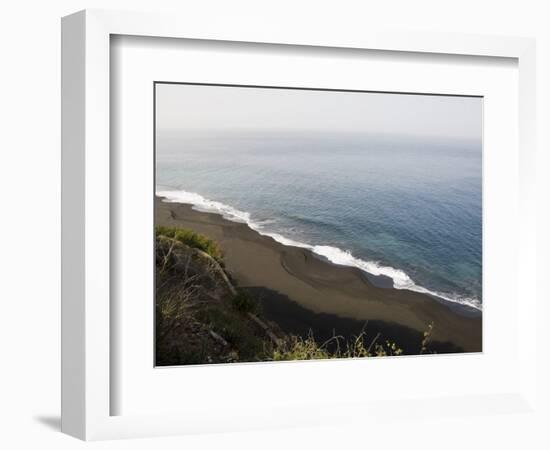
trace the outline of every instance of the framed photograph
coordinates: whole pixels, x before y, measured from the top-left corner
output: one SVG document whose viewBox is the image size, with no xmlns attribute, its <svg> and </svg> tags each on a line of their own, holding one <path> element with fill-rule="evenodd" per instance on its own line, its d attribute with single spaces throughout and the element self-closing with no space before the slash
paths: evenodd
<svg viewBox="0 0 550 450">
<path fill-rule="evenodd" d="M 362 31 L 332 37 L 251 24 L 237 30 L 228 25 L 196 23 L 190 17 L 85 10 L 62 19 L 63 182 L 62 428 L 65 433 L 87 440 L 327 424 L 393 416 L 395 401 L 402 405 L 399 414 L 448 416 L 497 413 L 503 409 L 520 413 L 531 411 L 535 396 L 536 287 L 529 283 L 529 260 L 535 254 L 534 207 L 531 198 L 534 152 L 534 42 L 524 38 Z"/>
</svg>

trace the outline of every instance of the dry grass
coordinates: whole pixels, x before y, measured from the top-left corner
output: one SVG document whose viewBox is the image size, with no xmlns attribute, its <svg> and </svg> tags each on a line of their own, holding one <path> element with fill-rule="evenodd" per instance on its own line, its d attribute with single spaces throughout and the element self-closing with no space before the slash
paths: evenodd
<svg viewBox="0 0 550 450">
<path fill-rule="evenodd" d="M 403 354 L 403 350 L 395 343 L 387 340 L 382 343 L 378 342 L 381 334 L 377 334 L 371 341 L 367 341 L 365 331 L 362 331 L 359 335 L 347 341 L 341 336 L 336 335 L 321 344 L 318 344 L 311 331 L 305 339 L 298 336 L 291 336 L 281 345 L 273 350 L 272 356 L 272 360 L 277 361 L 302 360 L 331 359 L 340 358 L 357 358 L 391 356 L 399 356 Z M 430 323 L 427 330 L 424 334 L 420 354 L 424 354 L 428 352 L 428 345 L 434 325 Z"/>
</svg>

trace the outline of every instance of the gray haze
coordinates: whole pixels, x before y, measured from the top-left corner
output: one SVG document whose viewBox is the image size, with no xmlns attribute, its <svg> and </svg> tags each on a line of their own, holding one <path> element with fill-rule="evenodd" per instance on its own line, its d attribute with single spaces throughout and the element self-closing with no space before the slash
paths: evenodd
<svg viewBox="0 0 550 450">
<path fill-rule="evenodd" d="M 417 95 L 291 90 L 285 89 L 251 88 L 165 84 L 156 84 L 156 105 L 157 129 L 186 131 L 197 130 L 301 130 L 410 135 L 455 138 L 481 141 L 482 129 L 482 98 Z"/>
</svg>

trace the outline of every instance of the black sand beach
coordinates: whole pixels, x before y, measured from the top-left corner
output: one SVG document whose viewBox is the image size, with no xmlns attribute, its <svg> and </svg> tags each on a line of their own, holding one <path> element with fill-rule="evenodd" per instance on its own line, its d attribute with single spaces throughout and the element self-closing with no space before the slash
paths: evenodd
<svg viewBox="0 0 550 450">
<path fill-rule="evenodd" d="M 242 288 L 246 289 L 258 298 L 266 318 L 275 322 L 286 331 L 304 335 L 311 329 L 317 338 L 329 338 L 333 333 L 347 335 L 358 334 L 365 325 L 370 333 L 381 333 L 385 339 L 390 339 L 400 344 L 406 353 L 417 353 L 418 345 L 429 324 L 434 323 L 432 337 L 437 353 L 458 351 L 471 352 L 482 352 L 482 322 L 481 313 L 472 309 L 441 301 L 425 294 L 391 288 L 383 279 L 374 280 L 359 269 L 336 265 L 316 255 L 307 249 L 285 246 L 266 236 L 262 236 L 244 224 L 229 221 L 218 215 L 194 211 L 190 205 L 164 202 L 157 197 L 155 209 L 156 225 L 173 226 L 191 229 L 218 242 L 223 251 L 226 269 Z"/>
</svg>

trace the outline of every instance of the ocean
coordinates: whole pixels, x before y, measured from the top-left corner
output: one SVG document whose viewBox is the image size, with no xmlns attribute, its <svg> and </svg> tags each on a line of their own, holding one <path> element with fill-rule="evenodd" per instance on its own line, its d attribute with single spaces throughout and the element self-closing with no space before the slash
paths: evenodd
<svg viewBox="0 0 550 450">
<path fill-rule="evenodd" d="M 156 192 L 171 201 L 193 204 L 196 209 L 221 214 L 227 219 L 246 223 L 259 233 L 270 236 L 282 244 L 304 247 L 337 264 L 357 267 L 371 275 L 389 277 L 393 287 L 431 294 L 444 301 L 459 303 L 478 309 L 482 309 L 482 142 L 446 138 L 309 131 L 169 131 L 157 130 L 156 151 Z"/>
</svg>

